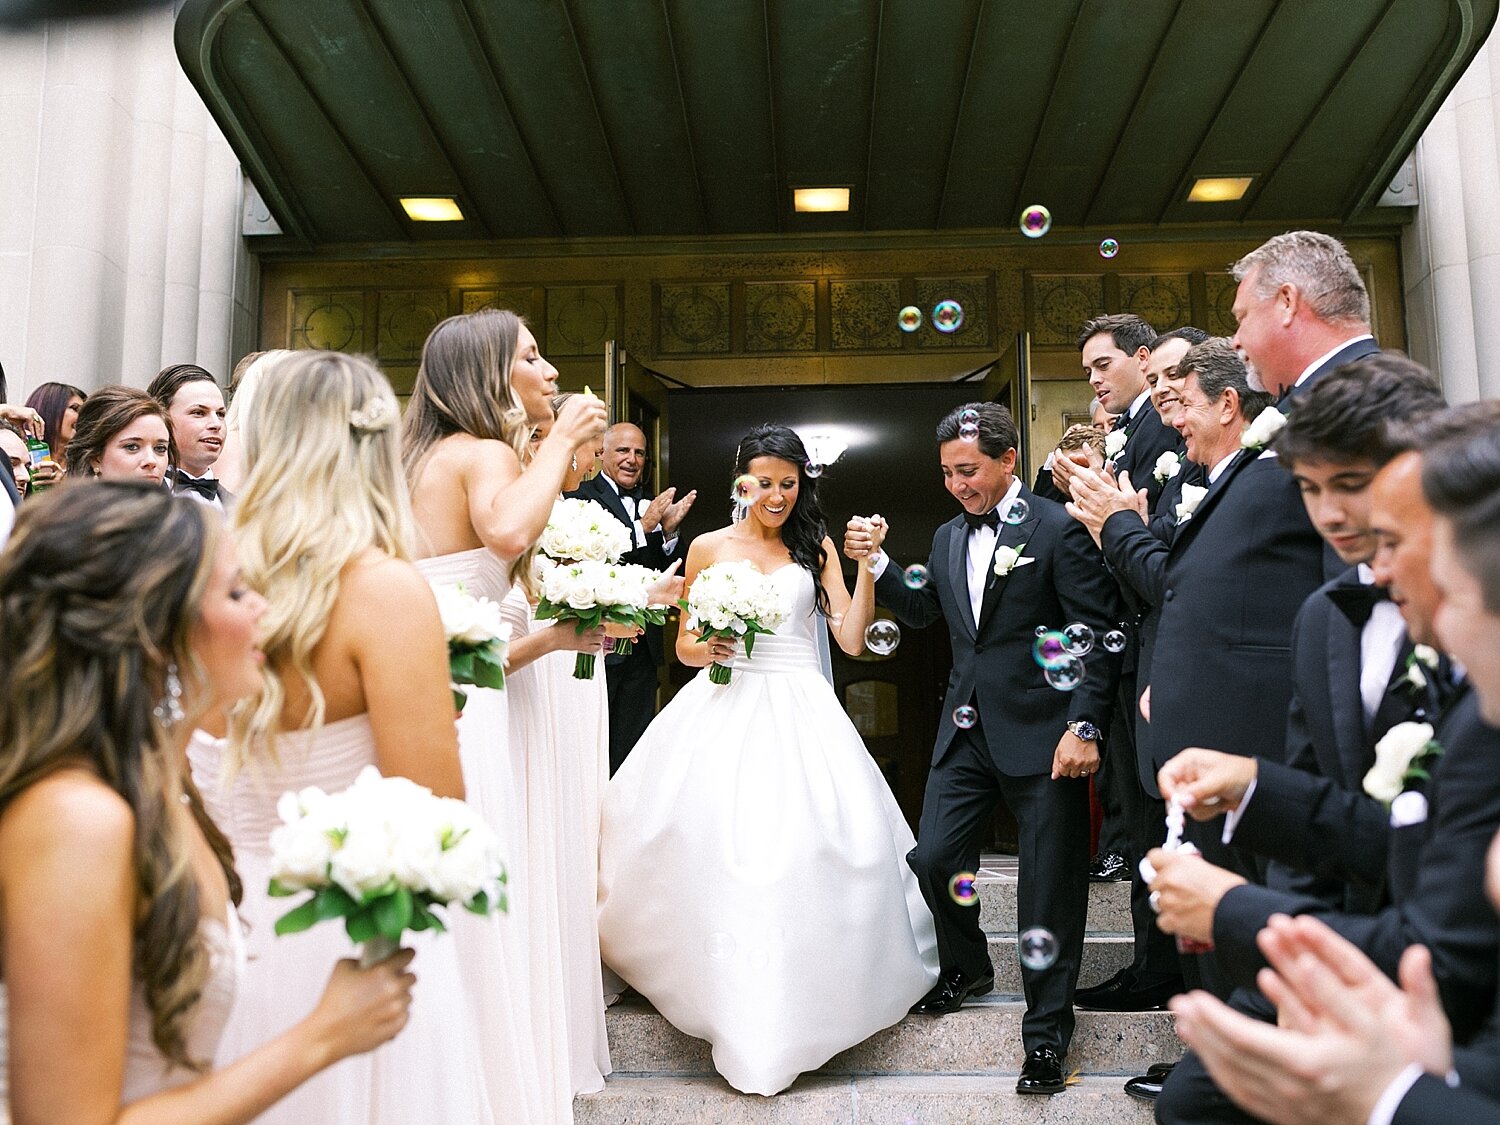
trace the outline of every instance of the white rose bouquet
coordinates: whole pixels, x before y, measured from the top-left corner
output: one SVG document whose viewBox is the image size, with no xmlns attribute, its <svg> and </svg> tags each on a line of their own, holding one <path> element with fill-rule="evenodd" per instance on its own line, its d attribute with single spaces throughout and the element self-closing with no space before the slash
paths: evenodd
<svg viewBox="0 0 1500 1125">
<path fill-rule="evenodd" d="M 280 918 L 275 925 L 277 935 L 301 932 L 321 921 L 342 917 L 349 938 L 363 944 L 362 963 L 374 964 L 395 950 L 404 931 L 446 930 L 442 915 L 435 909 L 457 903 L 479 916 L 506 908 L 506 876 L 496 836 L 474 810 L 460 800 L 436 797 L 431 791 L 401 777 L 382 777 L 373 766 L 367 766 L 348 789 L 332 795 L 313 787 L 282 795 L 276 807 L 283 823 L 271 832 L 272 867 L 269 894 L 288 897 L 309 890 L 313 895 Z"/>
<path fill-rule="evenodd" d="M 1366 793 L 1389 806 L 1402 792 L 1407 780 L 1428 780 L 1427 763 L 1443 753 L 1443 747 L 1434 739 L 1434 728 L 1431 724 L 1407 721 L 1395 725 L 1380 739 L 1375 748 L 1375 763 L 1363 778 L 1363 787 Z"/>
<path fill-rule="evenodd" d="M 701 642 L 717 637 L 743 640 L 747 657 L 752 657 L 755 638 L 758 634 L 774 633 L 790 614 L 792 606 L 782 590 L 748 561 L 739 560 L 713 564 L 699 572 L 692 585 L 687 598 L 679 603 L 687 615 L 685 626 L 699 633 Z M 731 668 L 713 661 L 709 666 L 709 682 L 723 686 L 731 681 Z"/>
<path fill-rule="evenodd" d="M 574 621 L 578 632 L 601 626 L 615 638 L 615 652 L 628 652 L 637 631 L 649 624 L 663 624 L 667 607 L 651 605 L 651 588 L 663 575 L 644 566 L 596 561 L 580 561 L 541 568 L 539 572 L 542 590 L 536 611 L 537 620 Z M 575 662 L 574 677 L 582 679 L 593 678 L 596 662 L 594 653 L 578 653 Z"/>
<path fill-rule="evenodd" d="M 598 562 L 615 562 L 632 547 L 632 532 L 600 504 L 592 500 L 564 499 L 555 503 L 547 524 L 538 542 L 539 551 L 557 562 L 593 561 Z"/>
<path fill-rule="evenodd" d="M 456 711 L 462 712 L 468 697 L 462 686 L 468 685 L 504 690 L 504 669 L 511 632 L 511 626 L 501 620 L 499 604 L 486 598 L 469 595 L 460 584 L 434 584 L 434 590 L 448 643 L 452 693 Z"/>
</svg>

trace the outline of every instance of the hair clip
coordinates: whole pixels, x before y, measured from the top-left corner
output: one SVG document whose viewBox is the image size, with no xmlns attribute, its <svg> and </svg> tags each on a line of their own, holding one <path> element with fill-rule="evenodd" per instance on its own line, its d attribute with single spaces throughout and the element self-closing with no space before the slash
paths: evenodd
<svg viewBox="0 0 1500 1125">
<path fill-rule="evenodd" d="M 381 395 L 368 400 L 365 405 L 351 411 L 349 417 L 350 425 L 359 433 L 371 433 L 386 430 L 392 426 L 398 414 L 394 401 Z"/>
</svg>

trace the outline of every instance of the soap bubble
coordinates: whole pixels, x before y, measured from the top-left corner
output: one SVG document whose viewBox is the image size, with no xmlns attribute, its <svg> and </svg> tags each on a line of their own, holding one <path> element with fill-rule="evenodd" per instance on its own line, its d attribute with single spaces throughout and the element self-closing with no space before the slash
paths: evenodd
<svg viewBox="0 0 1500 1125">
<path fill-rule="evenodd" d="M 921 310 L 915 306 L 906 306 L 899 311 L 898 318 L 898 323 L 901 330 L 908 333 L 917 331 L 922 326 L 923 316 Z"/>
<path fill-rule="evenodd" d="M 1113 653 L 1120 653 L 1127 647 L 1128 639 L 1126 633 L 1119 629 L 1111 629 L 1104 634 L 1101 640 L 1102 647 L 1107 651 Z"/>
<path fill-rule="evenodd" d="M 1054 935 L 1048 930 L 1042 927 L 1033 927 L 1021 932 L 1018 941 L 1019 958 L 1024 968 L 1034 971 L 1041 971 L 1049 968 L 1056 962 L 1058 955 L 1058 942 Z"/>
<path fill-rule="evenodd" d="M 974 906 L 978 904 L 979 898 L 976 886 L 976 876 L 971 872 L 960 872 L 950 879 L 948 886 L 950 896 L 954 902 L 962 906 Z"/>
<path fill-rule="evenodd" d="M 1003 522 L 1010 525 L 1018 525 L 1027 521 L 1031 515 L 1031 509 L 1029 503 L 1025 498 L 1017 496 L 1001 517 Z"/>
<path fill-rule="evenodd" d="M 980 420 L 979 412 L 973 408 L 966 408 L 959 415 L 959 424 L 964 425 L 971 424 L 977 426 Z"/>
<path fill-rule="evenodd" d="M 868 650 L 878 656 L 885 656 L 895 651 L 900 642 L 900 630 L 896 622 L 889 619 L 880 619 L 871 623 L 865 632 L 865 644 Z"/>
<path fill-rule="evenodd" d="M 821 476 L 825 470 L 825 466 L 817 462 L 809 460 L 804 466 L 806 474 L 809 478 L 817 478 Z"/>
<path fill-rule="evenodd" d="M 1037 638 L 1045 637 L 1050 630 L 1048 626 L 1044 625 L 1040 625 L 1035 628 L 1034 633 Z"/>
<path fill-rule="evenodd" d="M 728 960 L 735 952 L 736 944 L 735 939 L 729 934 L 725 932 L 713 932 L 706 938 L 704 949 L 709 958 L 718 961 Z"/>
<path fill-rule="evenodd" d="M 1080 657 L 1085 655 L 1093 649 L 1095 641 L 1095 636 L 1092 629 L 1088 625 L 1081 622 L 1075 622 L 1067 624 L 1062 631 L 1068 653 L 1073 656 Z"/>
<path fill-rule="evenodd" d="M 1035 662 L 1045 670 L 1055 666 L 1071 658 L 1067 648 L 1067 640 L 1061 632 L 1049 629 L 1038 635 L 1033 646 L 1033 655 Z"/>
<path fill-rule="evenodd" d="M 903 573 L 903 582 L 908 588 L 917 589 L 924 587 L 929 582 L 929 574 L 926 567 L 920 564 L 913 564 L 905 569 Z"/>
<path fill-rule="evenodd" d="M 1085 666 L 1082 660 L 1074 656 L 1068 656 L 1055 664 L 1044 668 L 1044 677 L 1049 685 L 1058 691 L 1074 691 L 1085 679 Z"/>
<path fill-rule="evenodd" d="M 966 423 L 959 426 L 958 434 L 961 440 L 972 442 L 977 441 L 980 432 L 977 424 L 971 423 Z"/>
<path fill-rule="evenodd" d="M 955 725 L 962 729 L 971 729 L 978 722 L 978 715 L 975 707 L 964 705 L 955 709 L 952 716 Z"/>
<path fill-rule="evenodd" d="M 950 334 L 955 332 L 963 325 L 964 315 L 961 305 L 955 300 L 942 300 L 935 305 L 932 314 L 932 323 L 934 328 L 943 333 Z"/>
<path fill-rule="evenodd" d="M 1048 233 L 1052 224 L 1052 217 L 1048 208 L 1039 204 L 1035 204 L 1023 209 L 1020 220 L 1020 231 L 1029 238 L 1039 238 Z"/>
<path fill-rule="evenodd" d="M 758 496 L 760 490 L 759 481 L 754 475 L 745 474 L 736 479 L 733 486 L 731 497 L 735 504 L 744 507 L 750 506 Z"/>
<path fill-rule="evenodd" d="M 1112 259 L 1119 253 L 1120 245 L 1116 239 L 1112 238 L 1105 238 L 1099 245 L 1099 253 L 1103 258 Z"/>
</svg>

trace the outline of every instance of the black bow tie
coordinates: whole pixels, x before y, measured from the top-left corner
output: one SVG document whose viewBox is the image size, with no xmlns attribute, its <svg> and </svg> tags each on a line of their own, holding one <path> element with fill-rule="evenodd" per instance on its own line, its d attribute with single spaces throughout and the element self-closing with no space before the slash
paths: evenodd
<svg viewBox="0 0 1500 1125">
<path fill-rule="evenodd" d="M 1334 587 L 1328 591 L 1328 596 L 1352 624 L 1357 628 L 1363 628 L 1370 618 L 1376 604 L 1390 599 L 1389 590 L 1381 585 L 1355 585 Z"/>
<path fill-rule="evenodd" d="M 1127 411 L 1115 417 L 1111 427 L 1111 431 L 1117 431 L 1125 429 L 1129 422 L 1130 418 L 1130 413 L 1127 408 Z"/>
<path fill-rule="evenodd" d="M 173 479 L 175 483 L 174 492 L 180 492 L 186 489 L 190 489 L 211 500 L 219 498 L 221 490 L 219 480 L 211 478 L 196 478 L 180 470 L 173 470 Z"/>
<path fill-rule="evenodd" d="M 998 529 L 999 521 L 997 510 L 992 510 L 979 516 L 966 511 L 963 513 L 966 524 L 971 531 L 984 527 Z"/>
</svg>

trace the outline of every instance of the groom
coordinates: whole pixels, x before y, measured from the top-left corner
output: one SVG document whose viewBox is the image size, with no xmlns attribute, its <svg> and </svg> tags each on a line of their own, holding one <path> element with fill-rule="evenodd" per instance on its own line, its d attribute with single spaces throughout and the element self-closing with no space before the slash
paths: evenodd
<svg viewBox="0 0 1500 1125">
<path fill-rule="evenodd" d="M 993 403 L 970 403 L 954 410 L 939 423 L 936 434 L 945 486 L 964 508 L 961 516 L 937 528 L 927 565 L 928 581 L 914 586 L 878 548 L 884 529 L 852 520 L 845 541 L 849 557 L 871 554 L 878 600 L 910 626 L 926 626 L 942 616 L 949 627 L 953 664 L 928 780 L 916 847 L 908 857 L 936 923 L 941 963 L 940 983 L 912 1011 L 937 1015 L 958 1010 L 965 998 L 993 991 L 994 971 L 974 898 L 950 890 L 953 877 L 978 870 L 985 829 L 1002 797 L 1018 821 L 1020 841 L 1018 929 L 1045 928 L 1055 939 L 1055 962 L 1021 971 L 1027 1007 L 1021 1030 L 1027 1055 L 1017 1086 L 1018 1094 L 1053 1094 L 1064 1089 L 1062 1065 L 1074 1027 L 1072 1001 L 1082 952 L 1088 893 L 1089 828 L 1088 777 L 1099 769 L 1101 733 L 1096 724 L 1108 722 L 1120 659 L 1097 644 L 1083 659 L 1085 678 L 1073 691 L 1054 689 L 1032 654 L 1037 630 L 1082 622 L 1100 639 L 1121 617 L 1117 590 L 1087 532 L 1056 503 L 1036 496 L 1015 476 L 1018 434 L 1008 409 Z M 978 440 L 959 435 L 966 410 L 978 413 Z"/>
</svg>

